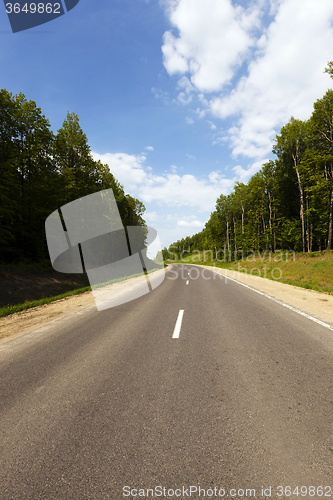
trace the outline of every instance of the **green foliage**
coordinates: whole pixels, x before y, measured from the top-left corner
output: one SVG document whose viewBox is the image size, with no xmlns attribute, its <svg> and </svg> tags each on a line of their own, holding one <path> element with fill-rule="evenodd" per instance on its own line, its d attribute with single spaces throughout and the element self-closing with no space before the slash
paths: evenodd
<svg viewBox="0 0 333 500">
<path fill-rule="evenodd" d="M 329 61 L 327 64 L 327 66 L 324 71 L 324 72 L 329 74 L 332 79 L 333 77 L 333 61 Z"/>
<path fill-rule="evenodd" d="M 107 165 L 93 160 L 86 136 L 80 126 L 76 113 L 69 113 L 55 136 L 51 130 L 49 122 L 34 101 L 28 101 L 22 93 L 14 96 L 3 88 L 0 92 L 0 169 L 1 173 L 0 194 L 0 261 L 7 262 L 29 259 L 36 262 L 47 258 L 47 248 L 45 238 L 45 220 L 49 214 L 61 206 L 83 196 L 105 189 L 112 188 L 116 199 L 122 220 L 124 225 L 142 225 L 145 235 L 146 225 L 143 216 L 145 208 L 140 201 L 125 193 L 122 185 L 114 178 Z"/>
<path fill-rule="evenodd" d="M 3 89 L 0 92 L 0 158 L 1 172 L 0 195 L 0 248 L 8 251 L 10 245 L 15 239 L 12 228 L 13 222 L 17 208 L 16 200 L 14 199 L 15 191 L 15 172 L 14 168 L 15 158 L 15 152 L 14 145 L 11 139 L 15 134 L 15 116 L 14 103 L 10 93 Z"/>
<path fill-rule="evenodd" d="M 275 138 L 273 152 L 276 156 L 276 160 L 265 163 L 259 172 L 253 175 L 247 184 L 236 183 L 232 192 L 228 195 L 222 194 L 216 199 L 216 209 L 211 215 L 203 230 L 193 236 L 177 241 L 164 250 L 164 255 L 180 259 L 186 250 L 189 255 L 195 251 L 212 250 L 215 256 L 217 251 L 223 254 L 228 262 L 247 256 L 249 252 L 260 252 L 292 249 L 305 252 L 328 250 L 332 249 L 333 227 L 333 90 L 329 89 L 323 97 L 315 102 L 313 113 L 307 122 L 292 117 Z M 333 60 L 325 70 L 333 79 Z"/>
</svg>

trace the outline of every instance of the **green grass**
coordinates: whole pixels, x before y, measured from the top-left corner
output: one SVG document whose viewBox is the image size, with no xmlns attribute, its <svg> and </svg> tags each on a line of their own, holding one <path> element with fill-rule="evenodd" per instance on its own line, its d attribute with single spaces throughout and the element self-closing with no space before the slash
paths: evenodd
<svg viewBox="0 0 333 500">
<path fill-rule="evenodd" d="M 0 308 L 0 317 L 2 317 L 19 312 L 32 308 L 53 302 L 73 295 L 77 295 L 88 291 L 92 291 L 90 286 L 88 287 L 82 288 L 64 293 L 63 294 L 48 298 L 45 298 L 38 300 L 23 303 L 25 304 L 10 305 Z"/>
<path fill-rule="evenodd" d="M 271 256 L 257 256 L 232 262 L 218 262 L 215 260 L 211 260 L 209 254 L 204 259 L 204 253 L 190 255 L 179 261 L 168 261 L 171 262 L 206 265 L 246 273 L 289 284 L 295 286 L 318 291 L 330 294 L 333 294 L 333 251 L 304 253 L 288 254 L 288 260 L 285 252 L 278 255 L 271 254 Z"/>
</svg>

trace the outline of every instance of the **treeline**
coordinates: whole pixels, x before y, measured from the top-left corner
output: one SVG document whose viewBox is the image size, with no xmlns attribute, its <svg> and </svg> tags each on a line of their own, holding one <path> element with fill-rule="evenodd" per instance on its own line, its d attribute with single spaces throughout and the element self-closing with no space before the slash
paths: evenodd
<svg viewBox="0 0 333 500">
<path fill-rule="evenodd" d="M 216 202 L 216 208 L 201 232 L 173 243 L 168 250 L 164 249 L 165 259 L 173 253 L 180 257 L 181 251 L 205 250 L 222 251 L 229 262 L 255 251 L 293 250 L 307 252 L 332 249 L 333 199 L 333 90 L 329 89 L 322 98 L 315 102 L 311 117 L 305 121 L 293 118 L 281 128 L 280 134 L 276 136 L 273 149 L 276 158 L 263 165 L 260 171 L 251 177 L 247 184 L 236 182 L 232 194 L 219 196 Z M 333 63 L 329 63 L 325 71 L 332 77 L 333 71 Z M 224 258 L 220 252 L 219 259 Z"/>
<path fill-rule="evenodd" d="M 67 113 L 67 117 L 56 134 L 51 131 L 49 122 L 34 101 L 28 100 L 23 94 L 13 95 L 3 88 L 0 92 L 0 246 L 0 262 L 8 262 L 24 260 L 39 261 L 49 258 L 45 236 L 45 221 L 49 214 L 63 205 L 83 196 L 105 189 L 112 188 L 116 199 L 122 220 L 124 225 L 138 225 L 145 226 L 143 215 L 145 208 L 142 202 L 125 193 L 123 187 L 114 177 L 106 164 L 93 160 L 86 136 L 79 125 L 79 119 L 75 113 Z"/>
</svg>

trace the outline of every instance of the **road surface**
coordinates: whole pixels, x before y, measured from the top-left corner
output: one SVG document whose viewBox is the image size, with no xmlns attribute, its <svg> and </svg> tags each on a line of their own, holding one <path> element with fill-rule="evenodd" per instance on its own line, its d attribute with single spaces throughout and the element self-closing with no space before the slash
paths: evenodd
<svg viewBox="0 0 333 500">
<path fill-rule="evenodd" d="M 156 498 L 292 498 L 327 498 L 333 498 L 333 332 L 247 288 L 205 269 L 187 265 L 174 265 L 161 285 L 152 292 L 132 302 L 99 312 L 90 308 L 76 319 L 75 324 L 67 322 L 50 325 L 46 330 L 8 341 L 0 347 L 1 421 L 0 500 L 38 499 L 61 500 Z"/>
</svg>

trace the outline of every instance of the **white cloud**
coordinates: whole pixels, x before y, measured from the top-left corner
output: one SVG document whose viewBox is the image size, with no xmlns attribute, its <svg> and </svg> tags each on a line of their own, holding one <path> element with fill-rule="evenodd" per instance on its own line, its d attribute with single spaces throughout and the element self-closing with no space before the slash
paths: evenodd
<svg viewBox="0 0 333 500">
<path fill-rule="evenodd" d="M 186 77 L 182 77 L 178 82 L 177 84 L 177 88 L 181 90 L 181 91 L 178 96 L 178 100 L 181 104 L 185 105 L 189 104 L 192 100 L 193 99 L 192 95 L 195 91 L 195 87 L 191 84 L 190 80 Z"/>
<path fill-rule="evenodd" d="M 205 179 L 199 179 L 193 175 L 186 174 L 182 176 L 174 173 L 161 176 L 151 176 L 147 177 L 147 183 L 141 186 L 139 191 L 141 199 L 145 202 L 152 202 L 156 201 L 165 205 L 172 206 L 180 206 L 195 207 L 199 210 L 206 211 L 214 208 L 217 197 L 223 192 L 229 192 L 233 187 L 235 180 L 221 179 L 218 183 L 214 184 Z"/>
<path fill-rule="evenodd" d="M 215 124 L 213 122 L 209 121 L 208 122 L 209 126 L 210 124 L 210 129 L 212 130 L 216 130 L 217 128 Z"/>
<path fill-rule="evenodd" d="M 169 17 L 173 30 L 165 33 L 162 50 L 164 65 L 171 76 L 178 73 L 181 77 L 176 86 L 186 94 L 193 97 L 195 90 L 202 106 L 195 110 L 200 119 L 210 113 L 223 120 L 232 119 L 220 140 L 228 140 L 234 158 L 240 155 L 253 159 L 255 165 L 270 153 L 275 135 L 291 116 L 305 120 L 310 116 L 314 101 L 323 95 L 332 82 L 323 71 L 328 61 L 332 59 L 333 35 L 333 4 L 331 0 L 322 0 L 314 5 L 313 0 L 278 0 L 255 0 L 247 9 L 232 4 L 230 0 L 165 0 Z M 264 25 L 263 14 L 272 15 L 270 25 Z M 184 104 L 189 98 L 184 96 Z M 241 73 L 237 72 L 242 65 Z"/>
<path fill-rule="evenodd" d="M 199 228 L 203 228 L 205 224 L 206 223 L 201 222 L 197 220 L 181 220 L 177 222 L 177 226 L 180 227 L 188 227 Z"/>
<path fill-rule="evenodd" d="M 130 192 L 132 196 L 136 196 L 145 203 L 150 203 L 155 202 L 161 205 L 173 207 L 190 207 L 195 208 L 200 211 L 210 211 L 214 209 L 215 203 L 218 196 L 222 193 L 227 193 L 231 191 L 236 180 L 238 180 L 236 174 L 233 179 L 227 179 L 221 176 L 209 177 L 213 174 L 208 174 L 207 178 L 200 178 L 187 174 L 181 176 L 176 173 L 177 167 L 171 166 L 172 172 L 161 175 L 154 174 L 153 171 L 144 165 L 146 158 L 142 155 L 135 156 L 124 153 L 112 153 L 100 154 L 92 151 L 93 158 L 109 165 L 110 170 L 115 177 L 123 184 L 126 192 Z"/>
<path fill-rule="evenodd" d="M 171 23 L 178 31 L 180 35 L 176 36 L 170 31 L 165 32 L 162 47 L 164 66 L 170 75 L 190 73 L 192 84 L 199 90 L 205 92 L 217 91 L 230 81 L 233 75 L 233 68 L 240 65 L 242 60 L 254 42 L 250 34 L 252 27 L 258 24 L 258 19 L 260 12 L 257 7 L 244 9 L 240 6 L 234 7 L 230 0 L 180 0 L 176 2 L 169 0 L 167 4 Z"/>
<path fill-rule="evenodd" d="M 183 90 L 185 93 L 189 94 L 193 92 L 195 92 L 195 87 L 193 86 L 188 78 L 184 76 L 179 81 L 178 79 L 177 86 L 178 88 Z"/>
<path fill-rule="evenodd" d="M 180 92 L 178 96 L 178 100 L 181 104 L 185 105 L 189 104 L 192 100 L 192 96 L 187 94 L 183 92 Z"/>
<path fill-rule="evenodd" d="M 207 110 L 203 110 L 199 108 L 196 109 L 196 114 L 197 114 L 199 118 L 204 118 L 206 116 L 207 112 Z"/>
<path fill-rule="evenodd" d="M 237 165 L 231 169 L 236 175 L 239 182 L 247 183 L 251 176 L 258 172 L 264 163 L 270 160 L 266 158 L 256 162 L 252 163 L 249 167 L 250 168 L 244 169 L 241 165 Z"/>
<path fill-rule="evenodd" d="M 188 154 L 185 154 L 186 157 L 193 160 L 196 160 L 196 157 L 192 155 Z"/>
<path fill-rule="evenodd" d="M 194 120 L 192 118 L 188 117 L 186 117 L 186 120 L 185 118 L 187 124 L 191 125 L 194 124 Z"/>
<path fill-rule="evenodd" d="M 145 149 L 149 151 L 154 151 L 154 148 L 152 146 L 148 146 L 143 149 Z"/>
<path fill-rule="evenodd" d="M 329 84 L 329 79 L 322 73 L 326 63 L 332 56 L 333 36 L 331 25 L 333 18 L 333 3 L 324 0 L 314 8 L 312 0 L 304 0 L 300 9 L 298 0 L 282 1 L 274 21 L 269 27 L 260 42 L 260 55 L 250 63 L 248 76 L 241 79 L 235 89 L 227 96 L 213 99 L 210 104 L 212 112 L 220 118 L 241 114 L 237 124 L 228 131 L 234 156 L 241 154 L 258 159 L 270 152 L 273 140 L 280 127 L 289 120 L 292 115 L 301 119 L 307 119 L 311 114 L 313 102 L 322 96 Z"/>
<path fill-rule="evenodd" d="M 217 171 L 208 171 L 204 177 L 199 177 L 192 175 L 180 175 L 175 165 L 170 166 L 171 172 L 166 171 L 162 174 L 155 174 L 153 168 L 146 165 L 147 160 L 144 155 L 130 155 L 126 153 L 110 153 L 100 154 L 92 151 L 93 158 L 109 165 L 110 170 L 115 177 L 123 184 L 125 191 L 144 202 L 147 210 L 144 215 L 147 223 L 157 229 L 162 246 L 167 246 L 172 242 L 187 236 L 195 234 L 203 229 L 204 224 L 201 220 L 207 221 L 211 212 L 215 209 L 216 200 L 221 193 L 226 194 L 232 191 L 235 181 L 246 175 L 240 168 L 232 173 L 233 178 L 227 179 Z M 184 212 L 192 214 L 184 216 Z"/>
<path fill-rule="evenodd" d="M 163 100 L 165 104 L 169 104 L 169 93 L 160 89 L 158 89 L 154 87 L 152 87 L 151 90 L 154 95 L 156 99 L 161 99 Z"/>
<path fill-rule="evenodd" d="M 208 174 L 209 181 L 213 183 L 213 184 L 217 184 L 221 182 L 225 178 L 225 176 L 220 174 L 220 173 L 216 171 L 213 171 Z"/>
<path fill-rule="evenodd" d="M 178 49 L 179 45 L 180 45 L 174 37 L 171 32 L 166 32 L 163 37 L 164 43 L 162 50 L 164 57 L 164 63 L 167 69 L 170 74 L 174 74 L 178 72 L 182 73 L 186 72 L 189 68 L 187 62 L 185 58 Z"/>
<path fill-rule="evenodd" d="M 147 175 L 147 173 L 143 167 L 143 163 L 147 158 L 143 155 L 139 155 L 135 156 L 124 153 L 111 153 L 101 154 L 94 152 L 91 153 L 95 161 L 100 160 L 104 164 L 108 164 L 112 173 L 119 182 L 124 185 L 126 190 L 130 192 L 136 189 L 137 186 L 145 182 Z"/>
<path fill-rule="evenodd" d="M 147 212 L 147 210 L 144 214 L 144 217 L 147 222 L 155 222 L 159 220 L 159 217 L 156 211 L 151 212 Z"/>
<path fill-rule="evenodd" d="M 203 228 L 205 224 L 204 222 L 200 222 L 197 218 L 196 215 L 182 215 L 182 217 L 177 222 L 177 227 L 182 227 Z"/>
</svg>

